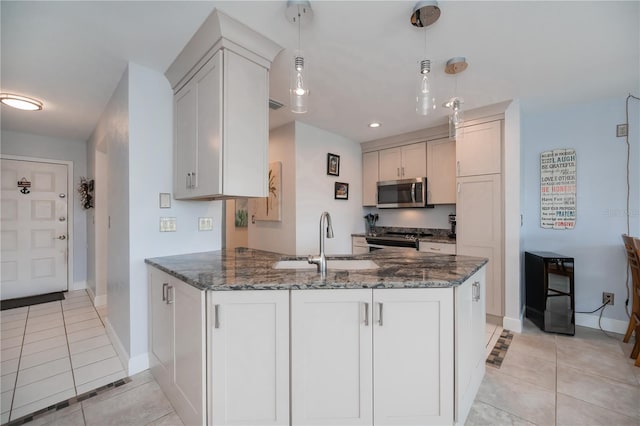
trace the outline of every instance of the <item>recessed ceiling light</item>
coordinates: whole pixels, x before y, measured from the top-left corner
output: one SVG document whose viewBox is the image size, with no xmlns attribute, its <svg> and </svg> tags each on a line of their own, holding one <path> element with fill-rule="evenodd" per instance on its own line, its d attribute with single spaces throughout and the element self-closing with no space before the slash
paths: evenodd
<svg viewBox="0 0 640 426">
<path fill-rule="evenodd" d="M 368 126 L 371 128 L 377 128 L 381 126 L 381 123 L 377 122 L 371 122 Z"/>
<path fill-rule="evenodd" d="M 1 103 L 18 109 L 34 111 L 43 109 L 43 102 L 28 97 L 12 94 L 4 93 L 0 93 L 0 101 Z"/>
</svg>

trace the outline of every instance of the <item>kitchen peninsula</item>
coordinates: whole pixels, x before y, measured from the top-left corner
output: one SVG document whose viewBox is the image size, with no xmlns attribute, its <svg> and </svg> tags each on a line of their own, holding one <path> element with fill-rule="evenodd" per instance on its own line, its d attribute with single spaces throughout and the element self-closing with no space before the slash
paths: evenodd
<svg viewBox="0 0 640 426">
<path fill-rule="evenodd" d="M 486 259 L 416 252 L 412 253 L 383 250 L 356 256 L 330 256 L 327 274 L 323 277 L 314 269 L 277 269 L 273 266 L 305 268 L 303 258 L 243 248 L 149 259 L 149 287 L 150 361 L 152 372 L 186 424 L 324 425 L 337 424 L 463 424 L 484 374 L 485 280 Z M 358 269 L 340 265 L 340 261 L 357 261 Z"/>
</svg>

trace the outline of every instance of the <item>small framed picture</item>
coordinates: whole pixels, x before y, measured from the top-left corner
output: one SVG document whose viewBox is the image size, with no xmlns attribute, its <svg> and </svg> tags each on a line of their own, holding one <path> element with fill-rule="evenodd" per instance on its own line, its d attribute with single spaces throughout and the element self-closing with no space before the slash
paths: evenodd
<svg viewBox="0 0 640 426">
<path fill-rule="evenodd" d="M 349 187 L 348 183 L 339 182 L 335 182 L 334 197 L 335 199 L 348 200 Z"/>
<path fill-rule="evenodd" d="M 340 156 L 335 154 L 329 153 L 327 155 L 327 175 L 339 176 L 340 162 Z"/>
</svg>

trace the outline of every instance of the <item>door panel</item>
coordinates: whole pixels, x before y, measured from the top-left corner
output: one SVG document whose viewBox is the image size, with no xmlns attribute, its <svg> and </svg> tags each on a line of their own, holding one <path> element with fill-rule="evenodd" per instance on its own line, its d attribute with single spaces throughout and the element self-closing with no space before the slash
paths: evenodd
<svg viewBox="0 0 640 426">
<path fill-rule="evenodd" d="M 67 194 L 67 165 L 21 160 L 2 159 L 2 208 L 1 213 L 2 233 L 1 237 L 2 261 L 2 273 L 1 296 L 2 300 L 68 290 L 68 223 L 67 198 L 72 194 Z M 31 187 L 23 193 L 16 183 L 23 178 L 31 182 Z"/>
</svg>

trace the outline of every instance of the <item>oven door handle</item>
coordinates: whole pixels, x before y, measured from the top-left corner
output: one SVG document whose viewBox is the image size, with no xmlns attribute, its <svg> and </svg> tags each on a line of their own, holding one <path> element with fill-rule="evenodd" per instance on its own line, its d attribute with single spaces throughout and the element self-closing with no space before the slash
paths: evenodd
<svg viewBox="0 0 640 426">
<path fill-rule="evenodd" d="M 416 204 L 416 185 L 417 184 L 413 183 L 411 185 L 411 195 L 412 203 Z"/>
</svg>

